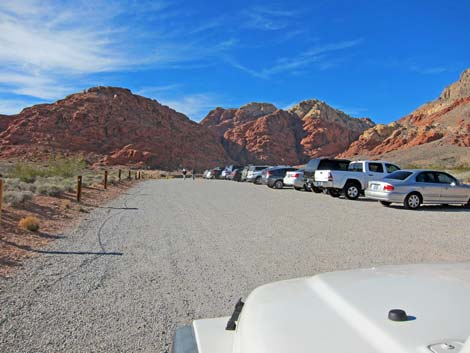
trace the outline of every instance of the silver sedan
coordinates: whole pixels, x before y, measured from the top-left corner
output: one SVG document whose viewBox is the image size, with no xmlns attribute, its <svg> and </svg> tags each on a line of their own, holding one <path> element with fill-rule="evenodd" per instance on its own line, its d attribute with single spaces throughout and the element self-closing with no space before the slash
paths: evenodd
<svg viewBox="0 0 470 353">
<path fill-rule="evenodd" d="M 401 170 L 392 173 L 380 181 L 370 181 L 365 192 L 366 197 L 380 201 L 384 206 L 388 206 L 392 203 L 402 203 L 406 209 L 417 209 L 423 204 L 460 204 L 470 206 L 470 186 L 462 183 L 454 177 L 447 173 L 439 171 L 425 170 Z"/>
</svg>

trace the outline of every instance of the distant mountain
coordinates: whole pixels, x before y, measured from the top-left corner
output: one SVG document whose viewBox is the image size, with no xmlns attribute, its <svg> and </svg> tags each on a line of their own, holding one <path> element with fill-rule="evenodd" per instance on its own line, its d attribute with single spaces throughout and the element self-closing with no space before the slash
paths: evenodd
<svg viewBox="0 0 470 353">
<path fill-rule="evenodd" d="M 111 87 L 96 87 L 67 97 L 52 104 L 42 104 L 27 108 L 17 115 L 6 117 L 0 117 L 0 158 L 40 159 L 48 157 L 52 153 L 61 153 L 70 154 L 83 153 L 89 161 L 107 164 L 127 164 L 172 169 L 184 167 L 189 168 L 199 168 L 226 163 L 230 160 L 213 134 L 206 128 L 192 121 L 184 115 L 153 100 L 132 94 L 130 90 Z"/>
<path fill-rule="evenodd" d="M 370 119 L 357 119 L 331 107 L 325 103 L 317 100 L 308 100 L 299 103 L 287 111 L 278 109 L 274 105 L 267 103 L 251 103 L 241 107 L 229 109 L 217 108 L 209 113 L 200 123 L 215 133 L 230 158 L 240 163 L 301 164 L 313 157 L 322 156 L 333 156 L 343 151 L 367 129 L 375 125 Z"/>
<path fill-rule="evenodd" d="M 353 158 L 368 157 L 390 159 L 405 165 L 413 165 L 453 167 L 460 165 L 470 165 L 470 68 L 461 73 L 460 79 L 443 90 L 442 94 L 435 100 L 425 104 L 412 113 L 397 121 L 388 125 L 378 125 L 366 131 L 340 156 Z"/>
</svg>

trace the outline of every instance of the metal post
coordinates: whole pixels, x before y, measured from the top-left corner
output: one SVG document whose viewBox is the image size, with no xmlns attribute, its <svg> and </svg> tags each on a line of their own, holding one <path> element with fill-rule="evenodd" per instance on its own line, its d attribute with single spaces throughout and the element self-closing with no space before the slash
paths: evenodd
<svg viewBox="0 0 470 353">
<path fill-rule="evenodd" d="M 128 180 L 131 180 L 131 170 L 129 170 L 128 175 Z"/>
<path fill-rule="evenodd" d="M 82 182 L 82 176 L 78 176 L 77 179 L 77 191 L 76 198 L 77 202 L 80 202 L 81 200 Z"/>
<path fill-rule="evenodd" d="M 105 191 L 107 189 L 108 177 L 108 172 L 106 169 L 104 172 L 104 187 Z"/>
<path fill-rule="evenodd" d="M 119 169 L 118 172 L 118 180 L 121 181 L 121 169 Z"/>
</svg>

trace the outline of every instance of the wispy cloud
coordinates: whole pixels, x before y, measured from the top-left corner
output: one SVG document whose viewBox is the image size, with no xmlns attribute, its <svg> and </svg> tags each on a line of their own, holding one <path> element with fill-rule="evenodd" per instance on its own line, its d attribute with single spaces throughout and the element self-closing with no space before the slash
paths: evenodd
<svg viewBox="0 0 470 353">
<path fill-rule="evenodd" d="M 431 75 L 443 73 L 449 70 L 445 67 L 425 67 L 413 64 L 413 65 L 408 66 L 410 71 L 425 75 Z"/>
<path fill-rule="evenodd" d="M 202 34 L 220 24 L 216 21 L 206 23 L 195 29 L 193 35 L 169 23 L 175 19 L 168 2 L 161 0 L 148 0 L 124 2 L 106 2 L 98 0 L 91 3 L 84 0 L 69 1 L 41 0 L 2 0 L 0 4 L 0 90 L 23 96 L 29 96 L 49 100 L 58 98 L 79 88 L 76 83 L 85 81 L 90 75 L 155 68 L 190 68 L 211 65 L 211 60 L 232 49 L 238 43 L 236 38 L 210 40 Z M 141 27 L 143 22 L 148 23 L 146 28 Z"/>
<path fill-rule="evenodd" d="M 195 94 L 191 94 L 185 95 L 175 98 L 163 99 L 159 100 L 161 104 L 167 105 L 179 112 L 183 113 L 191 118 L 196 121 L 200 121 L 204 117 L 206 116 L 209 111 L 221 105 L 222 98 L 218 95 L 209 93 L 199 93 Z"/>
<path fill-rule="evenodd" d="M 293 73 L 297 72 L 301 69 L 313 64 L 317 64 L 319 69 L 324 70 L 336 65 L 338 58 L 332 56 L 333 53 L 342 50 L 352 48 L 360 44 L 363 40 L 360 38 L 358 39 L 326 44 L 313 47 L 295 56 L 279 58 L 274 65 L 257 70 L 249 68 L 241 64 L 231 57 L 226 60 L 234 67 L 251 75 L 258 78 L 267 79 L 277 74 L 288 72 Z"/>
<path fill-rule="evenodd" d="M 250 28 L 273 31 L 274 30 L 280 30 L 288 27 L 292 20 L 300 14 L 296 11 L 284 9 L 279 7 L 269 6 L 254 6 L 242 12 L 242 16 L 244 17 L 244 23 L 245 27 Z"/>
</svg>

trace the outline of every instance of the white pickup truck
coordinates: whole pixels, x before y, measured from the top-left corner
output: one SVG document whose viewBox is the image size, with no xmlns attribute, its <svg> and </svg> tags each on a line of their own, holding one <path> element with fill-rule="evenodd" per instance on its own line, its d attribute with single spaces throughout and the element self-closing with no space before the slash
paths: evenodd
<svg viewBox="0 0 470 353">
<path fill-rule="evenodd" d="M 398 166 L 392 163 L 384 161 L 369 161 L 354 161 L 349 164 L 348 170 L 316 170 L 314 176 L 314 186 L 320 189 L 326 189 L 331 196 L 336 197 L 340 196 L 343 192 L 345 197 L 351 200 L 355 200 L 362 194 L 367 187 L 369 181 L 374 180 L 380 180 L 389 174 L 400 169 Z"/>
<path fill-rule="evenodd" d="M 327 273 L 308 278 L 303 278 L 268 284 L 257 288 L 249 295 L 245 302 L 239 301 L 230 317 L 197 320 L 177 330 L 173 345 L 172 353 L 470 353 L 470 306 L 467 301 L 470 296 L 470 263 L 390 266 L 361 270 Z"/>
</svg>

